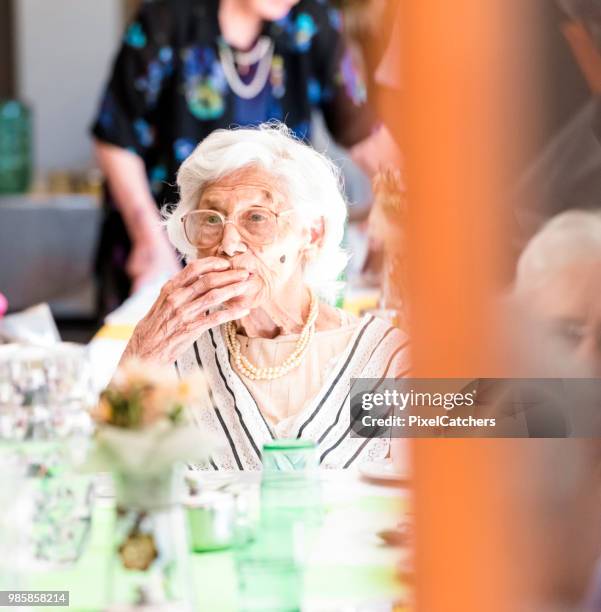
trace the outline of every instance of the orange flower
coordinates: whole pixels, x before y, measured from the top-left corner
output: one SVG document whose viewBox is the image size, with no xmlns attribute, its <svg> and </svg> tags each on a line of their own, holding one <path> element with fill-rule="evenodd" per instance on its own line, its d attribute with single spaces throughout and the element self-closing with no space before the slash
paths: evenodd
<svg viewBox="0 0 601 612">
<path fill-rule="evenodd" d="M 99 401 L 93 409 L 92 408 L 91 414 L 92 418 L 97 422 L 102 423 L 106 423 L 110 421 L 112 416 L 112 406 L 102 394 Z"/>
<path fill-rule="evenodd" d="M 198 408 L 209 405 L 208 394 L 205 378 L 200 372 L 181 380 L 177 378 L 174 368 L 161 366 L 136 360 L 130 360 L 118 369 L 97 410 L 98 416 L 96 420 L 103 422 L 112 422 L 120 427 L 133 428 L 150 426 L 162 420 L 172 420 L 175 414 L 181 415 L 186 408 Z"/>
</svg>

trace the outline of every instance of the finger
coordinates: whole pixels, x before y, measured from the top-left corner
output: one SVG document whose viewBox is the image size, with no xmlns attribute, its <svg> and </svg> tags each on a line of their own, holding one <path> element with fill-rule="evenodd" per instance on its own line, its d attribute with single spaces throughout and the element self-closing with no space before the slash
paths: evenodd
<svg viewBox="0 0 601 612">
<path fill-rule="evenodd" d="M 201 315 L 194 318 L 185 323 L 179 323 L 171 332 L 166 335 L 168 338 L 167 344 L 171 346 L 177 345 L 183 343 L 189 345 L 190 340 L 194 341 L 203 333 L 207 330 L 232 320 L 237 320 L 249 314 L 250 310 L 246 308 L 232 307 L 225 309 L 213 312 L 207 315 Z"/>
<path fill-rule="evenodd" d="M 223 272 L 232 270 L 231 263 L 226 259 L 215 257 L 208 257 L 191 261 L 186 267 L 188 271 L 185 284 L 187 285 L 195 282 L 200 277 L 209 273 L 216 272 Z"/>
<path fill-rule="evenodd" d="M 175 276 L 166 284 L 165 289 L 168 293 L 177 288 L 183 287 L 197 280 L 200 275 L 215 271 L 225 271 L 231 268 L 230 262 L 222 258 L 212 257 L 208 257 L 200 259 L 194 260 L 187 264 L 182 271 Z"/>
<path fill-rule="evenodd" d="M 232 306 L 207 314 L 200 314 L 184 322 L 180 319 L 174 326 L 175 319 L 163 321 L 161 327 L 162 340 L 159 353 L 164 356 L 164 362 L 171 362 L 190 346 L 192 342 L 209 329 L 230 321 L 241 319 L 249 314 L 250 310 L 245 307 Z"/>
<path fill-rule="evenodd" d="M 212 328 L 227 322 L 241 319 L 249 314 L 250 310 L 246 308 L 234 307 L 216 311 L 206 316 L 204 322 L 207 328 Z"/>
<path fill-rule="evenodd" d="M 195 297 L 202 295 L 214 289 L 248 280 L 250 274 L 247 270 L 239 269 L 220 272 L 210 272 L 201 276 L 194 282 L 188 286 L 192 291 Z"/>
<path fill-rule="evenodd" d="M 232 265 L 230 261 L 221 257 L 211 257 L 213 256 L 196 259 L 191 261 L 186 266 L 189 270 L 192 277 L 194 277 L 194 275 L 205 274 L 212 271 L 223 271 L 232 269 Z"/>
<path fill-rule="evenodd" d="M 165 302 L 175 311 L 199 297 L 205 295 L 212 290 L 222 287 L 233 287 L 239 283 L 248 279 L 249 273 L 244 270 L 231 270 L 223 272 L 214 272 L 206 274 L 197 279 L 194 283 L 184 287 L 173 290 L 170 295 L 165 297 Z"/>
<path fill-rule="evenodd" d="M 231 308 L 229 307 L 237 308 L 252 309 L 253 305 L 255 301 L 255 296 L 245 293 L 226 301 L 222 306 L 225 308 Z"/>
<path fill-rule="evenodd" d="M 167 295 L 166 302 L 169 310 L 165 311 L 165 304 L 162 308 L 164 314 L 165 326 L 164 335 L 168 336 L 173 334 L 177 334 L 180 329 L 185 332 L 189 328 L 194 327 L 197 321 L 201 321 L 207 316 L 206 313 L 211 309 L 221 305 L 235 296 L 243 294 L 248 288 L 248 281 L 242 282 L 215 289 L 194 300 L 178 304 L 175 301 L 175 294 Z"/>
<path fill-rule="evenodd" d="M 248 290 L 249 284 L 249 280 L 237 283 L 214 289 L 205 294 L 181 308 L 180 307 L 181 315 L 184 320 L 189 320 L 202 314 L 209 310 L 222 306 L 234 297 L 244 294 Z M 236 308 L 240 307 L 236 304 Z"/>
</svg>

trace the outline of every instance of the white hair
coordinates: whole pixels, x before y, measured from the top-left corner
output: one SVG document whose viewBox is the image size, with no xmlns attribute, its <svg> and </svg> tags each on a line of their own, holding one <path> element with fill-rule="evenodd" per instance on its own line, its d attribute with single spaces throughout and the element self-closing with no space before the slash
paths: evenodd
<svg viewBox="0 0 601 612">
<path fill-rule="evenodd" d="M 526 246 L 518 261 L 515 288 L 515 292 L 522 292 L 540 284 L 570 264 L 583 260 L 590 261 L 601 260 L 601 211 L 570 210 L 559 214 L 548 221 Z"/>
<path fill-rule="evenodd" d="M 295 138 L 286 126 L 277 122 L 270 122 L 254 128 L 217 129 L 202 141 L 180 167 L 177 177 L 180 199 L 179 203 L 164 214 L 169 239 L 187 261 L 197 258 L 196 249 L 186 240 L 181 219 L 184 214 L 197 208 L 204 186 L 245 167 L 258 165 L 282 184 L 291 204 L 307 228 L 316 220 L 324 218 L 324 236 L 316 257 L 306 267 L 304 274 L 305 281 L 323 297 L 330 300 L 339 285 L 336 280 L 347 264 L 348 257 L 341 246 L 347 210 L 340 172 L 332 162 L 314 149 Z"/>
</svg>

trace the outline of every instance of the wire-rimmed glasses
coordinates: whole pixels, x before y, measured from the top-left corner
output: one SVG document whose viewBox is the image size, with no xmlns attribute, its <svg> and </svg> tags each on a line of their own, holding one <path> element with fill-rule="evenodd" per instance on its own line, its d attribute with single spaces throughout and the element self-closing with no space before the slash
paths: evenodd
<svg viewBox="0 0 601 612">
<path fill-rule="evenodd" d="M 186 238 L 191 245 L 203 249 L 211 248 L 222 242 L 226 224 L 233 223 L 242 237 L 252 243 L 262 246 L 271 244 L 276 240 L 278 233 L 278 218 L 294 210 L 288 209 L 278 213 L 264 207 L 252 206 L 238 211 L 229 217 L 216 210 L 210 209 L 201 209 L 188 212 L 181 218 Z"/>
</svg>

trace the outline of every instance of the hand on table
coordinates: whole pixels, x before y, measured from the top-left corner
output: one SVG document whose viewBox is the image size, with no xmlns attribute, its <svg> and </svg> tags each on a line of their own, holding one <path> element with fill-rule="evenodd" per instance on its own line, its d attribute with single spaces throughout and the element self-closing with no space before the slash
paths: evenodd
<svg viewBox="0 0 601 612">
<path fill-rule="evenodd" d="M 249 309 L 244 300 L 239 298 L 250 288 L 249 274 L 247 270 L 231 269 L 228 261 L 215 257 L 207 257 L 190 263 L 163 286 L 159 296 L 147 314 L 137 325 L 122 357 L 122 362 L 133 357 L 165 364 L 173 363 L 203 333 L 209 329 L 229 321 L 238 319 L 248 314 Z M 209 314 L 209 309 L 220 308 Z"/>
</svg>

